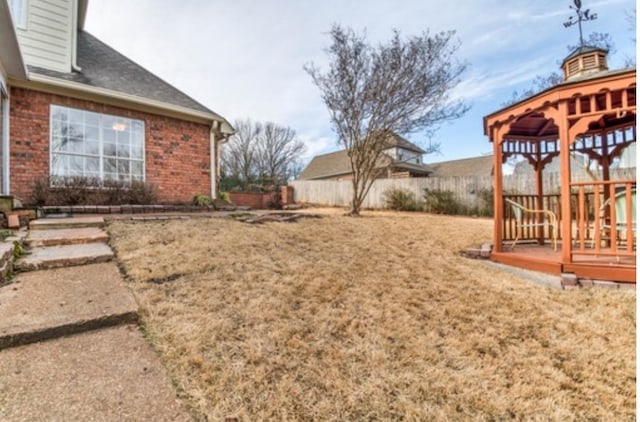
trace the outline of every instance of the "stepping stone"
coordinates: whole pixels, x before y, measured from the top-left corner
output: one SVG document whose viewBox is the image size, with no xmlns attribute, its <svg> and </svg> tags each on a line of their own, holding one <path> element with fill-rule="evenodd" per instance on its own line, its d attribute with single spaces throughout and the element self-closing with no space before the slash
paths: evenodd
<svg viewBox="0 0 640 422">
<path fill-rule="evenodd" d="M 170 379 L 159 358 L 144 338 L 137 326 L 125 325 L 80 334 L 64 338 L 2 350 L 0 355 L 0 417 L 6 421 L 30 420 L 39 421 L 57 420 L 68 421 L 191 421 L 189 414 L 177 401 Z"/>
<path fill-rule="evenodd" d="M 100 227 L 104 226 L 104 217 L 72 217 L 70 218 L 44 218 L 36 220 L 30 222 L 29 226 L 31 230 L 63 229 L 89 227 Z"/>
<path fill-rule="evenodd" d="M 72 266 L 111 261 L 114 256 L 113 252 L 107 244 L 103 243 L 88 243 L 86 244 L 68 245 L 37 248 L 32 249 L 29 254 L 20 258 L 16 263 L 14 268 L 18 271 L 29 271 L 52 268 L 57 268 L 67 266 Z"/>
<path fill-rule="evenodd" d="M 15 276 L 12 283 L 0 288 L 0 349 L 8 347 L 62 336 L 108 326 L 137 321 L 137 305 L 131 293 L 125 284 L 115 263 L 103 263 L 90 265 L 26 273 Z"/>
<path fill-rule="evenodd" d="M 31 230 L 26 239 L 26 244 L 30 247 L 54 246 L 100 242 L 106 243 L 109 238 L 106 232 L 97 227 L 86 227 L 84 228 L 54 229 L 38 230 Z"/>
</svg>

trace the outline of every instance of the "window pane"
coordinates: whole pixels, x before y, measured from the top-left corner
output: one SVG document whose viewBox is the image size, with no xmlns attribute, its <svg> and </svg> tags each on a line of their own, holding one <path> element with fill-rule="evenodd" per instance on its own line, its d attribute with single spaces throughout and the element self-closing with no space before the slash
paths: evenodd
<svg viewBox="0 0 640 422">
<path fill-rule="evenodd" d="M 107 156 L 116 156 L 116 145 L 112 143 L 105 143 L 104 146 L 104 155 Z"/>
<path fill-rule="evenodd" d="M 130 147 L 128 143 L 124 144 L 120 142 L 117 145 L 117 153 L 118 157 L 127 158 L 129 157 L 129 151 Z"/>
<path fill-rule="evenodd" d="M 104 172 L 107 173 L 115 173 L 116 171 L 116 161 L 118 160 L 112 159 L 105 159 L 104 162 Z"/>
<path fill-rule="evenodd" d="M 99 126 L 100 122 L 100 115 L 97 113 L 89 112 L 85 112 L 84 120 L 86 125 L 95 126 L 95 127 Z"/>
<path fill-rule="evenodd" d="M 69 139 L 69 145 L 67 149 L 69 152 L 76 153 L 84 153 L 84 143 L 81 137 L 75 137 Z"/>
<path fill-rule="evenodd" d="M 99 159 L 97 158 L 86 158 L 85 161 L 85 172 L 91 175 L 92 176 L 98 176 L 99 172 Z"/>
<path fill-rule="evenodd" d="M 53 119 L 51 128 L 52 132 L 52 136 L 56 136 L 59 137 L 63 136 L 66 131 L 66 125 L 59 121 Z"/>
<path fill-rule="evenodd" d="M 115 143 L 116 141 L 116 132 L 113 130 L 109 129 L 108 130 L 106 126 L 103 130 L 103 140 L 104 142 Z"/>
<path fill-rule="evenodd" d="M 117 172 L 120 174 L 129 174 L 129 161 L 127 160 L 118 160 L 117 163 Z"/>
<path fill-rule="evenodd" d="M 68 120 L 68 114 L 67 109 L 62 108 L 57 106 L 53 106 L 51 107 L 52 119 L 54 120 L 63 122 L 67 122 Z"/>
<path fill-rule="evenodd" d="M 82 176 L 84 172 L 84 158 L 77 156 L 68 156 L 69 166 L 69 170 L 68 174 L 74 176 Z"/>
<path fill-rule="evenodd" d="M 68 156 L 57 154 L 53 154 L 52 158 L 52 162 L 51 171 L 54 176 L 63 176 L 67 174 L 68 162 Z"/>
<path fill-rule="evenodd" d="M 85 139 L 98 141 L 99 139 L 99 127 L 97 126 L 90 125 L 86 125 L 84 129 L 84 133 Z"/>
<path fill-rule="evenodd" d="M 91 155 L 99 155 L 100 151 L 99 150 L 99 142 L 97 141 L 89 141 L 85 142 L 85 150 L 86 154 Z"/>
<path fill-rule="evenodd" d="M 132 146 L 131 157 L 137 159 L 142 159 L 143 157 L 143 149 L 141 144 L 133 144 Z"/>
<path fill-rule="evenodd" d="M 82 110 L 70 109 L 69 112 L 69 124 L 82 127 L 84 123 L 83 114 Z"/>
<path fill-rule="evenodd" d="M 140 161 L 132 161 L 131 164 L 131 174 L 138 180 L 142 179 L 143 173 L 143 163 Z"/>
<path fill-rule="evenodd" d="M 66 145 L 66 138 L 58 137 L 59 136 L 54 136 L 51 143 L 52 151 L 55 152 L 63 151 Z"/>
</svg>

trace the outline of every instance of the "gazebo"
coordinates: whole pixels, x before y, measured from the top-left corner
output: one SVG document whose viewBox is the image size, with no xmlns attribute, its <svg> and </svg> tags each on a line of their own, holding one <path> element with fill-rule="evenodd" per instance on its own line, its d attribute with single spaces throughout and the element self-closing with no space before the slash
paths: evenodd
<svg viewBox="0 0 640 422">
<path fill-rule="evenodd" d="M 574 274 L 578 279 L 607 280 L 636 283 L 636 252 L 635 205 L 636 177 L 615 178 L 612 165 L 627 147 L 636 142 L 636 69 L 609 70 L 606 62 L 607 50 L 583 45 L 572 52 L 563 62 L 564 81 L 544 91 L 494 112 L 484 118 L 484 133 L 493 144 L 494 166 L 494 242 L 491 259 L 506 264 L 556 274 Z M 532 165 L 536 174 L 535 193 L 523 194 L 508 194 L 503 191 L 503 164 L 511 156 L 523 157 Z M 597 178 L 586 180 L 571 174 L 571 155 L 587 157 L 598 164 Z M 557 156 L 560 163 L 559 186 L 544 186 L 543 169 Z"/>
</svg>

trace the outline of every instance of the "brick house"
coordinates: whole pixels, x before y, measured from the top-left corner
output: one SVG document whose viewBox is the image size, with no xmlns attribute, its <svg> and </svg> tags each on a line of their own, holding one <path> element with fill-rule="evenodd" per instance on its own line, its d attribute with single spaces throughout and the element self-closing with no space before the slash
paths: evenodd
<svg viewBox="0 0 640 422">
<path fill-rule="evenodd" d="M 49 177 L 79 176 L 124 182 L 143 181 L 156 187 L 159 201 L 165 203 L 187 202 L 196 194 L 216 195 L 218 183 L 218 146 L 233 133 L 233 129 L 225 119 L 143 68 L 83 30 L 89 0 L 0 0 L 0 192 L 17 196 L 28 202 L 35 181 Z"/>
</svg>

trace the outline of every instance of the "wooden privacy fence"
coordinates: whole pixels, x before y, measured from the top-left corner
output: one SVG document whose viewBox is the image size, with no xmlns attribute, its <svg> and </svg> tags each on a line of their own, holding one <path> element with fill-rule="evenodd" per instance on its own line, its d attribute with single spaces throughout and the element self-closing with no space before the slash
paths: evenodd
<svg viewBox="0 0 640 422">
<path fill-rule="evenodd" d="M 426 178 L 380 179 L 375 180 L 363 204 L 364 208 L 385 208 L 384 192 L 393 189 L 400 189 L 407 190 L 413 193 L 417 199 L 422 199 L 426 188 L 433 191 L 452 191 L 460 202 L 468 206 L 483 206 L 481 192 L 491 190 L 493 181 L 491 176 L 476 177 L 471 175 L 462 177 Z M 296 181 L 289 183 L 294 189 L 294 198 L 296 202 L 311 203 L 333 206 L 349 206 L 352 196 L 352 181 L 343 181 L 326 180 L 322 181 Z"/>
<path fill-rule="evenodd" d="M 451 191 L 459 203 L 469 207 L 480 207 L 485 206 L 483 193 L 493 188 L 493 176 L 467 176 L 390 179 L 379 179 L 374 182 L 363 204 L 365 208 L 385 208 L 384 192 L 390 189 L 403 189 L 413 192 L 419 201 L 423 198 L 425 189 L 433 191 Z M 352 195 L 352 181 L 320 180 L 318 181 L 293 181 L 288 184 L 294 188 L 293 194 L 295 202 L 310 203 L 332 206 L 349 206 Z M 531 174 L 504 175 L 503 186 L 505 193 L 531 195 L 535 194 L 535 175 Z M 559 194 L 560 180 L 560 172 L 548 172 L 543 174 L 543 185 L 545 194 Z M 611 170 L 611 178 L 621 179 L 636 178 L 636 168 Z M 593 178 L 584 172 L 572 175 L 573 182 L 590 182 Z M 601 175 L 596 172 L 595 176 L 601 178 Z"/>
</svg>

